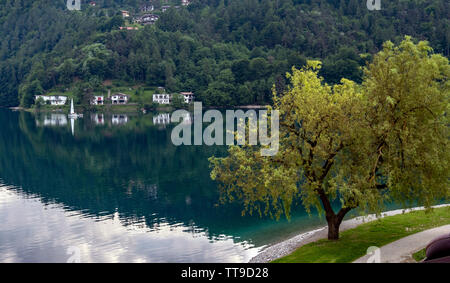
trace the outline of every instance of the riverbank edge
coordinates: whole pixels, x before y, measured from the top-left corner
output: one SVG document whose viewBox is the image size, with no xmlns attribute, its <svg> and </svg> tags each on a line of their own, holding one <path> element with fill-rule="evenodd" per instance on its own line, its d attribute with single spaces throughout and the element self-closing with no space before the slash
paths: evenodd
<svg viewBox="0 0 450 283">
<path fill-rule="evenodd" d="M 115 112 L 134 113 L 140 113 L 143 111 L 139 105 L 135 103 L 130 103 L 125 105 L 75 105 L 75 109 L 78 111 L 85 112 L 93 111 L 111 113 Z M 8 109 L 15 111 L 22 111 L 34 113 L 69 113 L 69 106 L 65 105 L 66 106 L 57 106 L 45 107 L 40 109 L 32 108 L 25 108 L 20 106 L 14 107 L 5 107 Z M 235 109 L 251 110 L 266 109 L 270 106 L 268 105 L 245 105 L 239 106 L 228 107 L 220 106 L 207 106 L 203 108 L 208 109 L 222 109 L 224 110 L 228 108 Z M 190 105 L 186 107 L 178 108 L 172 106 L 162 105 L 150 110 L 152 111 L 159 112 L 171 112 L 177 110 L 187 110 L 191 112 L 193 111 L 193 107 Z"/>
<path fill-rule="evenodd" d="M 260 253 L 251 259 L 250 259 L 249 263 L 267 263 L 290 254 L 299 248 L 305 245 L 322 239 L 326 239 L 328 235 L 327 225 L 324 227 L 306 232 L 300 234 L 262 249 Z M 415 211 L 424 210 L 424 207 L 417 207 L 413 208 L 393 210 L 384 212 L 378 217 L 374 214 L 363 216 L 353 218 L 342 222 L 340 230 L 341 232 L 347 230 L 355 228 L 360 225 L 366 223 L 382 218 Z M 448 207 L 450 204 L 443 204 L 441 205 L 431 206 L 434 208 Z"/>
</svg>

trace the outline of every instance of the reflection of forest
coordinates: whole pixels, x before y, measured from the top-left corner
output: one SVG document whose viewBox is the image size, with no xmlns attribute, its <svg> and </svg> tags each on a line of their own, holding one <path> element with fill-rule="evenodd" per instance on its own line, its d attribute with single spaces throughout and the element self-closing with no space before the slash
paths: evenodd
<svg viewBox="0 0 450 283">
<path fill-rule="evenodd" d="M 240 207 L 217 206 L 218 192 L 216 185 L 209 179 L 208 156 L 224 154 L 225 148 L 213 147 L 175 147 L 170 142 L 170 130 L 162 131 L 152 126 L 152 116 L 132 117 L 124 127 L 98 127 L 89 119 L 79 120 L 75 137 L 62 128 L 36 126 L 35 117 L 28 113 L 20 113 L 0 110 L 0 120 L 3 124 L 0 141 L 0 176 L 6 183 L 18 186 L 25 192 L 39 195 L 44 201 L 57 201 L 72 209 L 82 210 L 93 215 L 112 213 L 118 210 L 124 222 L 145 217 L 149 228 L 160 221 L 192 223 L 206 229 L 211 233 L 223 234 L 222 225 L 228 226 L 227 221 L 219 221 L 230 217 L 240 220 Z"/>
<path fill-rule="evenodd" d="M 210 178 L 208 157 L 215 155 L 220 156 L 226 154 L 226 147 L 191 146 L 174 147 L 170 139 L 173 123 L 163 127 L 154 124 L 152 115 L 130 115 L 126 124 L 119 126 L 98 125 L 87 115 L 82 119 L 77 120 L 74 137 L 68 127 L 38 127 L 34 116 L 29 113 L 20 113 L 0 109 L 0 121 L 2 128 L 0 135 L 0 177 L 6 184 L 18 186 L 22 192 L 39 196 L 44 203 L 55 202 L 63 204 L 67 209 L 80 211 L 92 217 L 118 214 L 121 222 L 125 224 L 145 221 L 146 227 L 153 229 L 164 223 L 183 225 L 187 231 L 204 230 L 211 237 L 231 236 L 242 241 L 248 240 L 258 246 L 322 224 L 323 220 L 316 217 L 308 217 L 306 212 L 298 206 L 290 222 L 283 218 L 280 222 L 267 218 L 261 219 L 257 216 L 241 216 L 242 207 L 239 203 L 224 205 L 217 205 L 219 196 L 217 185 Z"/>
</svg>

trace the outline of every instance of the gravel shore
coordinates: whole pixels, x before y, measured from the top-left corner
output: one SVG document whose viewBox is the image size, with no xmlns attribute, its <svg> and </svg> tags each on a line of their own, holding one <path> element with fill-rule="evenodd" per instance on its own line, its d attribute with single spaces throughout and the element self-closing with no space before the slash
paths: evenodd
<svg viewBox="0 0 450 283">
<path fill-rule="evenodd" d="M 307 244 L 318 240 L 327 238 L 328 234 L 327 226 L 322 228 L 303 233 L 281 242 L 270 246 L 264 249 L 256 256 L 249 261 L 251 263 L 266 263 L 285 256 L 293 252 L 300 247 Z M 373 221 L 378 219 L 376 215 L 370 215 L 362 217 L 358 217 L 341 222 L 340 232 L 354 228 L 361 224 Z M 423 210 L 425 207 L 415 207 L 417 208 L 395 210 L 382 213 L 379 218 L 383 218 L 383 217 L 396 215 L 412 211 Z M 445 204 L 432 207 L 435 208 L 450 206 L 450 204 Z"/>
</svg>

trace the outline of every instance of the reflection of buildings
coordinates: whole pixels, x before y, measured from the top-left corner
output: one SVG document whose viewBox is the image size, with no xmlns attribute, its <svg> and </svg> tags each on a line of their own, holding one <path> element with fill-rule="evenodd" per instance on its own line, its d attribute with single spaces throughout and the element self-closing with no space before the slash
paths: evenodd
<svg viewBox="0 0 450 283">
<path fill-rule="evenodd" d="M 35 95 L 35 100 L 42 99 L 44 103 L 54 105 L 52 106 L 56 106 L 65 105 L 67 101 L 67 96 L 63 96 L 57 95 L 53 96 L 37 95 L 36 97 Z"/>
<path fill-rule="evenodd" d="M 128 121 L 128 116 L 124 114 L 113 114 L 112 117 L 112 125 L 123 125 L 127 123 Z"/>
<path fill-rule="evenodd" d="M 192 124 L 193 122 L 193 115 L 192 117 L 191 113 L 186 113 L 183 117 L 183 124 Z"/>
<path fill-rule="evenodd" d="M 181 0 L 181 4 L 184 6 L 188 6 L 189 5 L 191 1 L 189 0 Z"/>
<path fill-rule="evenodd" d="M 97 125 L 104 125 L 104 123 L 105 125 L 104 114 L 99 114 L 95 113 L 97 114 L 91 114 L 91 120 Z"/>
<path fill-rule="evenodd" d="M 36 125 L 39 126 L 63 126 L 67 125 L 68 121 L 67 119 L 67 115 L 63 114 L 60 114 L 52 113 L 50 114 L 45 114 L 45 115 L 42 120 L 43 121 L 36 120 Z"/>
<path fill-rule="evenodd" d="M 171 115 L 168 113 L 162 113 L 155 116 L 153 118 L 153 124 L 156 125 L 167 125 L 171 123 Z M 191 113 L 185 113 L 187 114 L 183 115 L 183 119 L 182 123 L 185 124 L 192 124 L 193 120 Z"/>
<path fill-rule="evenodd" d="M 155 116 L 153 118 L 153 124 L 158 125 L 165 125 L 170 124 L 170 114 L 168 113 L 162 113 Z"/>
</svg>

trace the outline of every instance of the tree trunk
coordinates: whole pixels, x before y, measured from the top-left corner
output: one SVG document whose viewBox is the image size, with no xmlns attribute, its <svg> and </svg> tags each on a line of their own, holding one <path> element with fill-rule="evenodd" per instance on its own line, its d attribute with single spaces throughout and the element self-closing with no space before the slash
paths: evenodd
<svg viewBox="0 0 450 283">
<path fill-rule="evenodd" d="M 335 241 L 339 239 L 339 231 L 340 223 L 339 223 L 336 215 L 333 215 L 330 220 L 328 216 L 327 218 L 328 226 L 328 240 L 330 240 Z"/>
<path fill-rule="evenodd" d="M 326 217 L 328 225 L 328 240 L 330 240 L 335 241 L 339 239 L 339 229 L 343 219 L 345 215 L 353 208 L 347 207 L 342 208 L 336 215 L 332 207 L 330 201 L 326 195 L 323 190 L 319 190 L 319 195 L 326 214 Z"/>
</svg>

